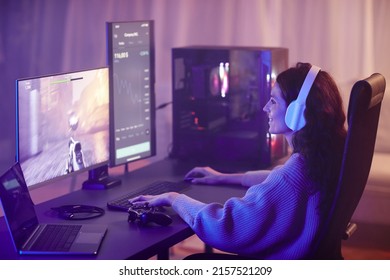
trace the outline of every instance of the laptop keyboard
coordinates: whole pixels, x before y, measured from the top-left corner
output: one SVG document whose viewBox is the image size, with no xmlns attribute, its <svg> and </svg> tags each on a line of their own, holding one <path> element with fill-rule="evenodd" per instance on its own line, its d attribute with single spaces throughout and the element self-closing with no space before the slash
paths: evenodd
<svg viewBox="0 0 390 280">
<path fill-rule="evenodd" d="M 81 225 L 47 225 L 41 233 L 37 240 L 33 245 L 31 249 L 37 251 L 57 251 L 59 252 L 64 251 L 69 251 L 69 250 L 79 231 L 80 231 Z"/>
<path fill-rule="evenodd" d="M 157 181 L 146 186 L 140 190 L 136 190 L 128 193 L 125 195 L 113 200 L 108 202 L 107 205 L 109 209 L 122 211 L 127 212 L 130 206 L 129 199 L 140 195 L 156 195 L 161 194 L 167 192 L 181 192 L 190 185 L 182 182 Z"/>
</svg>

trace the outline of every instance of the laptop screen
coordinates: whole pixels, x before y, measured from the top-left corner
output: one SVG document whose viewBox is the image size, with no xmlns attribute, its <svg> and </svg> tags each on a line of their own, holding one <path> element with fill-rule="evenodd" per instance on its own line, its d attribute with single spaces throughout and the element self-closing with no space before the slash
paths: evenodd
<svg viewBox="0 0 390 280">
<path fill-rule="evenodd" d="M 0 196 L 5 217 L 9 228 L 12 234 L 13 241 L 15 242 L 15 246 L 19 249 L 24 243 L 27 237 L 31 235 L 32 232 L 38 224 L 33 202 L 31 198 L 19 163 L 16 163 L 0 177 Z"/>
</svg>

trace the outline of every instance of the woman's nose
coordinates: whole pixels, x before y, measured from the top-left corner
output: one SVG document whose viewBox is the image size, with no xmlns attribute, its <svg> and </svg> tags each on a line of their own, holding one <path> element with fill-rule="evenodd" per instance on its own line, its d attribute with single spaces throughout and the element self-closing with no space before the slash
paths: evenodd
<svg viewBox="0 0 390 280">
<path fill-rule="evenodd" d="M 269 101 L 268 101 L 263 108 L 263 111 L 268 113 L 269 111 Z"/>
</svg>

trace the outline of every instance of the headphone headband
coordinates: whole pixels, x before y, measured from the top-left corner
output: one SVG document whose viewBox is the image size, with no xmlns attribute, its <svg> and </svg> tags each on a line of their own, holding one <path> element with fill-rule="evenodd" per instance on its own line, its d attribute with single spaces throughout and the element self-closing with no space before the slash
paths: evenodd
<svg viewBox="0 0 390 280">
<path fill-rule="evenodd" d="M 313 65 L 310 69 L 306 77 L 300 90 L 297 98 L 295 101 L 291 102 L 286 111 L 285 120 L 286 124 L 291 130 L 295 131 L 299 130 L 305 126 L 306 122 L 304 117 L 304 113 L 306 106 L 306 100 L 312 86 L 317 76 L 321 69 L 317 66 Z"/>
<path fill-rule="evenodd" d="M 310 69 L 304 81 L 297 98 L 296 101 L 301 104 L 306 102 L 307 97 L 314 82 L 317 75 L 321 69 L 318 67 L 313 65 Z"/>
</svg>

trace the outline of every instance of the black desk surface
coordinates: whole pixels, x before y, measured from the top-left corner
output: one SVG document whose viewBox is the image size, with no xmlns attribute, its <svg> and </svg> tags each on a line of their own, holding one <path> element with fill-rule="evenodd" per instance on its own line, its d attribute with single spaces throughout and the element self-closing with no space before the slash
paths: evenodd
<svg viewBox="0 0 390 280">
<path fill-rule="evenodd" d="M 117 198 L 133 189 L 141 188 L 157 180 L 182 181 L 184 174 L 192 168 L 191 164 L 170 159 L 166 159 L 120 176 L 122 184 L 113 188 L 104 190 L 79 190 L 43 203 L 36 205 L 36 212 L 41 223 L 81 223 L 104 224 L 109 227 L 97 256 L 20 256 L 14 251 L 4 217 L 0 218 L 0 259 L 106 259 L 147 259 L 193 235 L 193 231 L 189 227 L 171 208 L 166 208 L 166 213 L 173 217 L 173 223 L 166 227 L 152 224 L 145 227 L 132 223 L 127 223 L 127 213 L 108 210 L 106 206 L 107 201 Z M 223 202 L 233 196 L 242 196 L 246 189 L 239 186 L 217 186 L 193 185 L 182 192 L 203 202 Z M 66 204 L 82 204 L 98 206 L 106 209 L 105 215 L 95 219 L 79 221 L 66 221 L 54 216 L 50 208 Z"/>
</svg>

